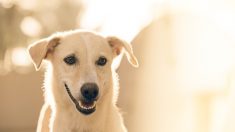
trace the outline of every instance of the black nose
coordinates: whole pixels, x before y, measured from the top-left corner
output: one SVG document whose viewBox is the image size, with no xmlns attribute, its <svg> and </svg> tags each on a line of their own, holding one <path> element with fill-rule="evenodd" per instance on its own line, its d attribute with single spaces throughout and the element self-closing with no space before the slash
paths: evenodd
<svg viewBox="0 0 235 132">
<path fill-rule="evenodd" d="M 92 101 L 96 100 L 97 96 L 98 96 L 99 90 L 97 84 L 93 83 L 88 83 L 84 84 L 81 88 L 81 93 L 85 100 L 88 101 Z"/>
</svg>

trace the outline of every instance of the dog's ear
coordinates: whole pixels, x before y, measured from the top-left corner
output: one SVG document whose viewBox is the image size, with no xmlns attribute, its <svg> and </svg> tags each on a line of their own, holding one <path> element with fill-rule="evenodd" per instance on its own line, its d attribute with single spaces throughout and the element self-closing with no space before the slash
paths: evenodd
<svg viewBox="0 0 235 132">
<path fill-rule="evenodd" d="M 131 45 L 125 41 L 113 36 L 109 36 L 111 37 L 107 37 L 108 44 L 109 44 L 112 49 L 112 53 L 113 52 L 115 56 L 117 56 L 121 54 L 121 53 L 123 49 L 126 56 L 127 57 L 130 64 L 132 64 L 132 66 L 136 67 L 140 66 L 138 65 L 138 61 L 133 53 L 133 51 Z"/>
<path fill-rule="evenodd" d="M 52 37 L 44 39 L 43 39 L 36 42 L 32 44 L 28 47 L 28 52 L 31 58 L 36 69 L 37 70 L 41 69 L 40 68 L 40 67 L 42 60 L 46 58 L 47 54 L 53 51 L 56 46 L 60 43 L 60 38 L 58 37 Z"/>
</svg>

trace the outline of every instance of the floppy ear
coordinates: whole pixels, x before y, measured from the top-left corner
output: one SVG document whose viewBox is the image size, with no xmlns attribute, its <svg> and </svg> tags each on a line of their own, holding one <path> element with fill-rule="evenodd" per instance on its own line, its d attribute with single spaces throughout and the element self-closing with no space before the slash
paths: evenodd
<svg viewBox="0 0 235 132">
<path fill-rule="evenodd" d="M 138 61 L 133 53 L 133 51 L 131 45 L 126 42 L 125 41 L 120 39 L 116 37 L 110 36 L 111 37 L 107 37 L 107 40 L 112 49 L 113 52 L 115 56 L 117 56 L 121 54 L 121 53 L 123 49 L 126 56 L 127 57 L 130 64 L 132 64 L 132 66 L 137 67 L 138 67 Z"/>
<path fill-rule="evenodd" d="M 40 68 L 41 63 L 44 58 L 46 58 L 46 57 L 48 53 L 53 51 L 55 47 L 59 44 L 60 39 L 59 37 L 55 37 L 53 38 L 48 38 L 40 40 L 32 44 L 28 47 L 28 51 L 31 58 L 36 69 L 37 70 L 41 69 Z"/>
</svg>

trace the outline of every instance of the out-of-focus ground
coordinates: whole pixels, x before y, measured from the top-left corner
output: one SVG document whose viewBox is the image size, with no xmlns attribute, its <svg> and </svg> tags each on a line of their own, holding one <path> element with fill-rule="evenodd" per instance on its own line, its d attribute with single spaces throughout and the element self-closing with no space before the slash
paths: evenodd
<svg viewBox="0 0 235 132">
<path fill-rule="evenodd" d="M 43 83 L 43 68 L 38 72 L 35 71 L 25 51 L 27 46 L 34 41 L 47 36 L 54 32 L 82 28 L 92 29 L 106 34 L 115 35 L 131 42 L 135 53 L 139 61 L 140 67 L 136 69 L 131 66 L 124 57 L 118 70 L 120 77 L 120 94 L 118 102 L 118 106 L 122 109 L 125 119 L 125 123 L 130 132 L 235 132 L 235 97 L 235 2 L 232 0 L 201 0 L 196 1 L 190 0 L 121 0 L 117 1 L 111 0 L 97 0 L 81 1 L 63 0 L 59 1 L 53 0 L 49 1 L 43 0 L 0 0 L 0 132 L 31 132 L 35 131 L 37 121 L 40 110 L 43 103 L 43 92 L 41 88 Z"/>
</svg>

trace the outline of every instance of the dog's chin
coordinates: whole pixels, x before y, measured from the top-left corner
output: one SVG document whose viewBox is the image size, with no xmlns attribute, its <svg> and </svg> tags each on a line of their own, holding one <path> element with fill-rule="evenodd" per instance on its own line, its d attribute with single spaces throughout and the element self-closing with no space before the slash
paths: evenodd
<svg viewBox="0 0 235 132">
<path fill-rule="evenodd" d="M 88 102 L 82 101 L 78 101 L 78 103 L 76 103 L 76 109 L 80 112 L 85 115 L 89 115 L 95 112 L 96 110 L 96 101 Z"/>
</svg>

